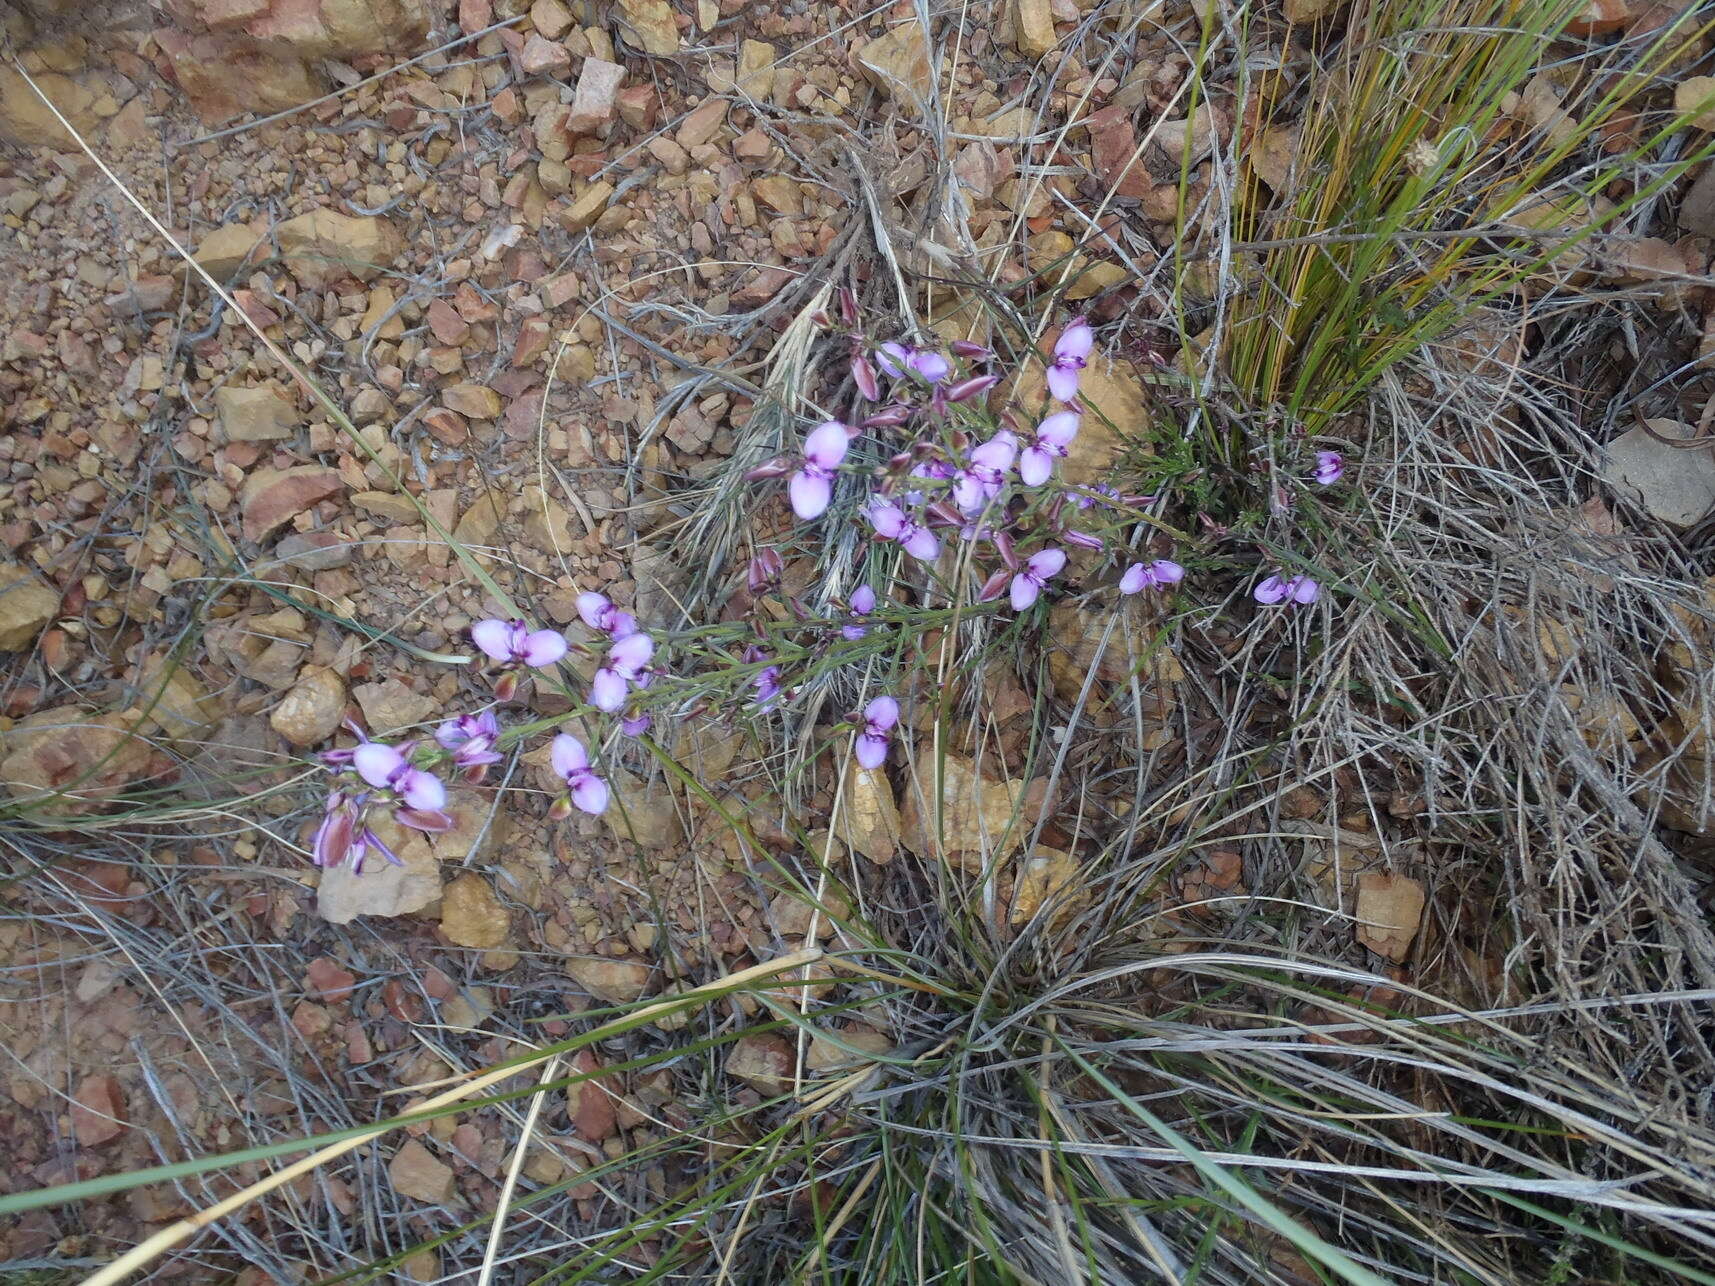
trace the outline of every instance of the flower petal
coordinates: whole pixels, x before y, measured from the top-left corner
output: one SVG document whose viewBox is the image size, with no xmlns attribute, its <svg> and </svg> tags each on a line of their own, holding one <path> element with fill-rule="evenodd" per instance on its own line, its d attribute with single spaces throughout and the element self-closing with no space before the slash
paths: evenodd
<svg viewBox="0 0 1715 1286">
<path fill-rule="evenodd" d="M 613 604 L 605 595 L 592 591 L 587 591 L 577 595 L 576 606 L 580 618 L 592 629 L 605 630 L 613 612 Z"/>
<path fill-rule="evenodd" d="M 651 636 L 638 632 L 616 641 L 608 652 L 607 665 L 628 679 L 636 680 L 652 658 L 655 645 Z"/>
<path fill-rule="evenodd" d="M 580 740 L 568 733 L 561 733 L 554 738 L 550 750 L 550 761 L 553 772 L 562 779 L 568 778 L 574 771 L 587 769 L 589 765 L 587 750 Z"/>
<path fill-rule="evenodd" d="M 545 629 L 532 632 L 525 637 L 520 651 L 523 662 L 532 668 L 546 668 L 554 664 L 566 655 L 568 648 L 567 639 L 557 631 Z"/>
<path fill-rule="evenodd" d="M 1075 368 L 1053 366 L 1048 369 L 1046 382 L 1050 392 L 1060 402 L 1069 402 L 1076 397 L 1079 385 L 1079 371 Z"/>
<path fill-rule="evenodd" d="M 1040 486 L 1047 482 L 1052 475 L 1053 457 L 1039 447 L 1032 446 L 1024 449 L 1020 454 L 1018 464 L 1019 478 L 1024 485 L 1033 487 Z"/>
<path fill-rule="evenodd" d="M 828 478 L 817 476 L 805 471 L 793 473 L 789 481 L 789 492 L 791 507 L 799 519 L 809 521 L 818 518 L 826 511 L 831 501 L 832 483 Z"/>
<path fill-rule="evenodd" d="M 970 462 L 973 468 L 992 469 L 1003 473 L 1012 465 L 1017 452 L 1017 437 L 1002 430 L 988 441 L 974 448 L 970 453 Z"/>
<path fill-rule="evenodd" d="M 865 732 L 858 735 L 854 749 L 854 755 L 859 765 L 865 769 L 872 770 L 879 768 L 885 762 L 888 746 L 888 738 L 881 736 L 875 736 Z"/>
<path fill-rule="evenodd" d="M 912 354 L 908 361 L 911 368 L 926 381 L 932 384 L 938 383 L 945 379 L 951 371 L 951 366 L 945 357 L 936 352 L 920 350 Z"/>
<path fill-rule="evenodd" d="M 509 622 L 496 619 L 485 619 L 474 624 L 470 631 L 472 640 L 478 648 L 493 660 L 504 662 L 513 660 L 511 647 L 512 631 Z"/>
<path fill-rule="evenodd" d="M 859 615 L 866 615 L 874 611 L 876 604 L 876 596 L 874 591 L 868 584 L 861 585 L 851 594 L 849 606 L 852 612 Z"/>
<path fill-rule="evenodd" d="M 1093 347 L 1093 331 L 1083 317 L 1078 317 L 1069 322 L 1056 342 L 1054 353 L 1056 358 L 1084 359 L 1088 357 Z"/>
<path fill-rule="evenodd" d="M 1253 597 L 1256 602 L 1270 605 L 1279 603 L 1286 597 L 1288 590 L 1285 582 L 1277 575 L 1273 575 L 1258 584 L 1253 591 Z"/>
<path fill-rule="evenodd" d="M 597 670 L 593 678 L 589 701 L 596 708 L 609 713 L 619 710 L 624 704 L 628 689 L 627 679 L 611 668 L 604 667 Z"/>
<path fill-rule="evenodd" d="M 1288 587 L 1290 595 L 1294 602 L 1301 604 L 1309 604 L 1315 602 L 1319 596 L 1319 583 L 1308 576 L 1299 576 L 1293 578 Z"/>
<path fill-rule="evenodd" d="M 453 818 L 443 811 L 402 808 L 394 811 L 394 820 L 400 824 L 426 833 L 437 834 L 447 833 L 453 829 L 455 824 Z"/>
<path fill-rule="evenodd" d="M 1118 584 L 1120 594 L 1130 595 L 1138 593 L 1152 583 L 1149 569 L 1143 563 L 1133 563 L 1123 574 Z"/>
<path fill-rule="evenodd" d="M 899 708 L 897 700 L 890 696 L 881 696 L 874 699 L 865 707 L 864 714 L 865 723 L 872 729 L 881 730 L 891 729 L 897 724 L 899 717 Z"/>
<path fill-rule="evenodd" d="M 910 358 L 911 350 L 898 342 L 890 341 L 880 345 L 875 355 L 876 364 L 891 378 L 898 379 L 903 376 L 905 367 Z"/>
<path fill-rule="evenodd" d="M 339 806 L 328 812 L 316 833 L 312 847 L 312 859 L 315 865 L 324 868 L 332 868 L 345 860 L 354 838 L 354 818 L 351 810 L 343 806 Z"/>
<path fill-rule="evenodd" d="M 902 548 L 909 554 L 922 561 L 932 562 L 938 557 L 940 549 L 939 541 L 935 534 L 927 528 L 911 524 L 909 532 L 901 542 Z"/>
<path fill-rule="evenodd" d="M 1009 591 L 1011 606 L 1015 612 L 1022 612 L 1035 603 L 1041 588 L 1028 572 L 1019 572 L 1012 577 Z"/>
<path fill-rule="evenodd" d="M 832 420 L 823 423 L 806 436 L 804 455 L 808 461 L 829 470 L 837 467 L 846 456 L 850 440 L 846 427 L 842 422 Z"/>
<path fill-rule="evenodd" d="M 903 511 L 896 506 L 884 501 L 878 501 L 869 508 L 868 518 L 876 533 L 884 540 L 898 539 L 903 529 L 907 526 L 907 520 Z"/>
<path fill-rule="evenodd" d="M 361 777 L 372 786 L 381 787 L 387 786 L 393 774 L 405 765 L 405 760 L 398 750 L 391 746 L 374 742 L 365 742 L 354 749 L 352 764 Z"/>
<path fill-rule="evenodd" d="M 1061 411 L 1046 417 L 1038 427 L 1037 434 L 1039 441 L 1063 448 L 1067 447 L 1077 436 L 1080 426 L 1080 415 L 1071 411 Z"/>
<path fill-rule="evenodd" d="M 1040 550 L 1026 561 L 1026 567 L 1037 580 L 1044 581 L 1058 574 L 1065 567 L 1068 557 L 1065 551 L 1057 547 Z"/>
<path fill-rule="evenodd" d="M 1185 573 L 1183 566 L 1171 560 L 1162 559 L 1156 561 L 1150 565 L 1150 570 L 1156 583 L 1160 585 L 1165 585 L 1178 583 L 1183 580 Z"/>
<path fill-rule="evenodd" d="M 408 769 L 399 783 L 400 794 L 404 801 L 411 809 L 421 811 L 438 811 L 444 807 L 446 800 L 446 791 L 443 783 L 431 773 L 418 769 Z"/>
<path fill-rule="evenodd" d="M 592 773 L 585 772 L 571 788 L 571 798 L 576 807 L 587 814 L 599 815 L 606 810 L 609 800 L 609 791 L 605 782 Z"/>
<path fill-rule="evenodd" d="M 467 726 L 468 716 L 461 716 L 445 721 L 438 726 L 435 732 L 436 741 L 445 749 L 453 750 L 470 740 L 473 733 Z"/>
</svg>

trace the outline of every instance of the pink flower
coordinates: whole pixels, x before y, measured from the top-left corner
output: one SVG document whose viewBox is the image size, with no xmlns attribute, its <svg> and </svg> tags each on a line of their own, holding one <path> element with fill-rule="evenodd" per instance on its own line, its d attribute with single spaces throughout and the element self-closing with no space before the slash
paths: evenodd
<svg viewBox="0 0 1715 1286">
<path fill-rule="evenodd" d="M 607 634 L 614 639 L 621 639 L 636 633 L 638 628 L 634 615 L 619 610 L 605 595 L 591 591 L 578 594 L 576 607 L 580 617 L 589 627 Z"/>
<path fill-rule="evenodd" d="M 903 379 L 907 371 L 913 372 L 930 384 L 937 384 L 951 373 L 951 365 L 945 357 L 931 350 L 918 349 L 892 340 L 881 345 L 875 355 L 876 364 L 893 379 Z"/>
<path fill-rule="evenodd" d="M 652 724 L 652 717 L 646 714 L 633 715 L 620 720 L 620 731 L 624 736 L 634 738 L 640 736 L 648 730 Z"/>
<path fill-rule="evenodd" d="M 897 701 L 889 696 L 880 696 L 871 701 L 863 711 L 864 725 L 856 740 L 855 756 L 861 767 L 870 770 L 878 769 L 885 761 L 891 732 L 898 721 L 899 709 Z"/>
<path fill-rule="evenodd" d="M 523 620 L 504 621 L 496 619 L 485 619 L 473 625 L 470 632 L 475 645 L 493 660 L 511 668 L 520 665 L 542 669 L 550 667 L 563 658 L 568 649 L 567 640 L 557 631 L 546 629 L 530 632 Z"/>
<path fill-rule="evenodd" d="M 845 424 L 828 420 L 806 435 L 804 465 L 789 479 L 789 492 L 792 508 L 799 518 L 807 521 L 820 517 L 827 509 L 832 497 L 832 483 L 839 465 L 846 455 L 850 441 Z"/>
<path fill-rule="evenodd" d="M 755 690 L 754 703 L 759 709 L 766 710 L 771 707 L 781 692 L 780 677 L 780 668 L 776 665 L 768 665 L 751 678 L 751 684 Z"/>
<path fill-rule="evenodd" d="M 1338 482 L 1343 475 L 1344 470 L 1342 454 L 1334 451 L 1319 451 L 1316 455 L 1316 466 L 1312 476 L 1319 485 L 1328 486 Z"/>
<path fill-rule="evenodd" d="M 605 782 L 591 769 L 587 752 L 582 742 L 570 734 L 562 733 L 555 737 L 550 750 L 550 760 L 553 772 L 567 783 L 569 803 L 587 814 L 598 815 L 606 810 L 610 793 Z"/>
<path fill-rule="evenodd" d="M 1080 316 L 1068 323 L 1055 345 L 1053 359 L 1047 370 L 1047 385 L 1053 396 L 1063 402 L 1069 402 L 1077 395 L 1081 372 L 1093 347 L 1093 332 L 1085 320 Z"/>
<path fill-rule="evenodd" d="M 1067 554 L 1059 548 L 1049 548 L 1032 555 L 1017 572 L 1012 575 L 1010 582 L 1010 601 L 1014 611 L 1023 612 L 1035 602 L 1048 581 L 1058 574 L 1066 566 Z"/>
<path fill-rule="evenodd" d="M 412 765 L 407 755 L 397 748 L 380 743 L 366 741 L 354 749 L 352 765 L 362 779 L 372 786 L 389 790 L 402 799 L 409 809 L 424 812 L 436 812 L 444 807 L 446 800 L 445 786 L 435 776 Z"/>
<path fill-rule="evenodd" d="M 492 711 L 484 711 L 476 715 L 461 715 L 442 723 L 436 730 L 436 740 L 444 748 L 452 752 L 452 762 L 460 768 L 479 768 L 499 761 L 503 757 L 495 751 L 499 730 L 498 722 Z"/>
<path fill-rule="evenodd" d="M 1052 474 L 1055 460 L 1066 458 L 1069 446 L 1079 431 L 1079 415 L 1070 411 L 1061 411 L 1046 417 L 1038 427 L 1034 443 L 1019 454 L 1019 472 L 1021 481 L 1028 486 L 1039 486 L 1047 482 Z"/>
<path fill-rule="evenodd" d="M 369 847 L 370 833 L 365 823 L 364 796 L 351 797 L 338 790 L 331 792 L 326 802 L 324 818 L 318 828 L 312 844 L 312 862 L 320 868 L 330 869 L 349 862 L 354 874 L 361 875 L 363 862 Z M 377 842 L 376 847 L 395 865 L 402 864 L 386 845 Z"/>
<path fill-rule="evenodd" d="M 874 610 L 877 602 L 875 592 L 867 585 L 861 585 L 852 593 L 849 604 L 853 620 L 842 626 L 841 631 L 843 637 L 849 641 L 855 641 L 865 637 L 868 627 L 861 623 L 861 618 L 866 617 Z"/>
<path fill-rule="evenodd" d="M 955 476 L 955 470 L 944 461 L 937 459 L 925 459 L 914 465 L 907 476 L 928 481 L 943 481 L 951 479 Z M 903 493 L 903 498 L 909 505 L 919 505 L 924 502 L 925 494 L 920 491 L 908 491 Z"/>
<path fill-rule="evenodd" d="M 1174 561 L 1163 559 L 1148 564 L 1133 563 L 1122 576 L 1118 588 L 1122 594 L 1135 594 L 1146 588 L 1163 589 L 1182 580 L 1185 573 L 1184 568 Z"/>
<path fill-rule="evenodd" d="M 610 649 L 603 665 L 594 676 L 589 701 L 597 708 L 610 714 L 623 707 L 630 688 L 646 686 L 646 672 L 653 655 L 654 644 L 649 634 L 637 633 L 616 641 Z"/>
<path fill-rule="evenodd" d="M 1300 604 L 1309 604 L 1315 602 L 1319 595 L 1319 584 L 1306 575 L 1295 575 L 1287 579 L 1278 573 L 1267 578 L 1256 586 L 1252 594 L 1256 602 L 1270 605 L 1285 602 Z"/>
<path fill-rule="evenodd" d="M 1060 534 L 1062 539 L 1068 544 L 1098 552 L 1104 549 L 1104 542 L 1098 537 L 1072 528 L 1063 528 Z"/>
<path fill-rule="evenodd" d="M 878 496 L 870 505 L 867 516 L 878 539 L 896 542 L 908 553 L 922 561 L 932 561 L 939 555 L 939 540 L 931 530 L 911 520 L 901 508 Z"/>
<path fill-rule="evenodd" d="M 971 449 L 966 467 L 954 473 L 953 499 L 956 506 L 967 515 L 979 512 L 990 502 L 998 497 L 1005 486 L 1006 474 L 1011 468 L 1017 452 L 1017 439 L 1009 432 L 1001 429 L 989 441 Z"/>
</svg>

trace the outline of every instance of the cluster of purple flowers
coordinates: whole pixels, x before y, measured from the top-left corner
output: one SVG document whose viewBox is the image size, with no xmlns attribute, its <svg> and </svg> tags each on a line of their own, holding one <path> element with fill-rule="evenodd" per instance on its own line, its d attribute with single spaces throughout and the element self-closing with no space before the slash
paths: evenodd
<svg viewBox="0 0 1715 1286">
<path fill-rule="evenodd" d="M 861 397 L 883 406 L 854 426 L 828 419 L 807 433 L 801 454 L 752 469 L 751 478 L 786 478 L 789 504 L 800 521 L 816 521 L 829 511 L 853 441 L 866 432 L 896 428 L 925 413 L 935 430 L 893 457 L 860 511 L 872 537 L 926 563 L 940 558 L 943 531 L 991 546 L 1000 563 L 977 592 L 984 602 L 1004 596 L 1019 614 L 1036 604 L 1068 564 L 1067 546 L 1103 551 L 1103 538 L 1066 525 L 1068 516 L 1097 509 L 1126 510 L 1155 498 L 1123 495 L 1105 483 L 1086 488 L 1050 485 L 1077 438 L 1084 408 L 1078 399 L 1082 372 L 1094 347 L 1093 331 L 1082 317 L 1067 323 L 1047 361 L 1046 386 L 1059 405 L 1027 432 L 1006 418 L 981 442 L 954 427 L 951 409 L 984 393 L 1000 380 L 992 372 L 959 374 L 953 358 L 985 363 L 993 356 L 979 344 L 953 343 L 949 355 L 893 340 L 870 348 L 856 332 L 856 301 L 842 291 L 842 307 L 854 338 L 849 372 Z M 323 752 L 322 761 L 334 777 L 312 852 L 317 865 L 361 868 L 371 851 L 398 865 L 399 859 L 369 824 L 379 812 L 389 812 L 398 824 L 433 834 L 451 829 L 445 782 L 432 770 L 440 766 L 474 784 L 501 758 L 502 730 L 493 709 L 446 719 L 429 744 L 414 741 L 395 746 L 372 741 L 351 724 L 357 745 Z M 491 665 L 497 699 L 511 701 L 526 670 L 553 671 L 574 649 L 598 663 L 588 693 L 588 705 L 632 737 L 651 726 L 635 699 L 660 677 L 655 639 L 601 593 L 585 592 L 576 601 L 579 617 L 603 639 L 600 648 L 574 644 L 555 629 L 530 629 L 523 620 L 484 619 L 471 626 L 471 639 Z M 564 731 L 553 737 L 549 763 L 564 789 L 549 809 L 552 818 L 605 812 L 611 796 L 583 741 Z M 866 770 L 882 768 L 901 713 L 897 699 L 882 694 L 851 716 L 854 758 Z M 754 644 L 743 651 L 751 708 L 766 713 L 786 694 L 780 664 Z M 1186 567 L 1167 557 L 1131 563 L 1117 579 L 1120 595 L 1169 590 L 1186 578 Z M 1321 589 L 1309 576 L 1276 571 L 1256 585 L 1251 596 L 1260 604 L 1311 604 Z M 875 589 L 864 583 L 850 593 L 844 617 L 826 627 L 850 643 L 867 637 L 880 600 Z M 747 582 L 753 596 L 779 587 L 784 564 L 779 552 L 764 549 L 751 560 Z M 1330 487 L 1344 476 L 1342 456 L 1327 450 L 1317 452 L 1311 480 Z"/>
</svg>

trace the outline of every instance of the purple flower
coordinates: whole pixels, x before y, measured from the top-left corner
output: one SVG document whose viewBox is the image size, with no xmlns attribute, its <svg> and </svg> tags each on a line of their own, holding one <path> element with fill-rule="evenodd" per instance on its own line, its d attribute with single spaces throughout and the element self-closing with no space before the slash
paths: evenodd
<svg viewBox="0 0 1715 1286">
<path fill-rule="evenodd" d="M 446 805 L 445 785 L 434 775 L 414 766 L 408 754 L 395 747 L 381 743 L 365 741 L 353 750 L 352 766 L 363 780 L 374 787 L 391 791 L 402 800 L 409 810 L 424 813 L 438 812 Z"/>
<path fill-rule="evenodd" d="M 827 509 L 832 497 L 832 484 L 837 468 L 846 455 L 850 439 L 845 425 L 837 421 L 826 421 L 806 436 L 803 466 L 791 475 L 789 486 L 791 505 L 796 515 L 806 521 L 820 517 Z"/>
<path fill-rule="evenodd" d="M 875 592 L 867 585 L 861 585 L 852 593 L 849 604 L 850 612 L 855 619 L 842 626 L 841 632 L 843 637 L 849 641 L 855 641 L 865 637 L 868 627 L 860 622 L 862 617 L 867 617 L 874 609 L 877 602 Z"/>
<path fill-rule="evenodd" d="M 1079 431 L 1079 415 L 1070 411 L 1061 411 L 1046 417 L 1038 427 L 1034 443 L 1019 454 L 1019 473 L 1022 482 L 1029 486 L 1039 486 L 1047 482 L 1052 475 L 1055 460 L 1066 458 L 1069 446 Z"/>
<path fill-rule="evenodd" d="M 611 713 L 619 710 L 624 704 L 630 688 L 646 686 L 646 672 L 653 655 L 654 643 L 649 634 L 637 633 L 616 641 L 610 649 L 603 665 L 594 675 L 589 701 L 598 709 Z"/>
<path fill-rule="evenodd" d="M 567 783 L 569 803 L 587 814 L 598 815 L 604 812 L 608 804 L 609 792 L 606 784 L 590 767 L 587 751 L 582 742 L 570 734 L 562 733 L 555 737 L 550 750 L 550 761 L 553 772 Z"/>
<path fill-rule="evenodd" d="M 1066 565 L 1067 554 L 1059 548 L 1049 548 L 1032 555 L 1010 579 L 1010 602 L 1015 611 L 1022 612 L 1033 604 L 1048 581 L 1058 574 Z"/>
<path fill-rule="evenodd" d="M 368 847 L 368 830 L 364 823 L 364 795 L 353 797 L 334 789 L 326 801 L 324 817 L 317 830 L 312 845 L 312 860 L 319 868 L 330 869 L 349 862 L 354 874 L 360 875 Z M 378 845 L 380 851 L 396 865 L 402 864 L 386 845 Z"/>
<path fill-rule="evenodd" d="M 881 344 L 875 355 L 876 364 L 894 380 L 902 379 L 909 370 L 931 384 L 937 384 L 951 373 L 951 365 L 945 357 L 931 350 L 920 349 L 894 341 Z"/>
<path fill-rule="evenodd" d="M 920 349 L 913 352 L 907 360 L 910 368 L 930 384 L 937 384 L 946 378 L 951 372 L 951 365 L 945 357 L 933 351 Z"/>
<path fill-rule="evenodd" d="M 933 481 L 943 481 L 951 479 L 955 476 L 955 470 L 947 463 L 938 459 L 925 459 L 914 465 L 909 472 L 909 477 Z M 908 491 L 903 493 L 903 497 L 908 504 L 921 505 L 926 497 L 922 491 Z"/>
<path fill-rule="evenodd" d="M 484 619 L 473 625 L 470 632 L 475 645 L 493 660 L 509 667 L 521 665 L 542 669 L 552 666 L 564 656 L 568 649 L 567 640 L 557 631 L 546 629 L 530 632 L 523 620 Z"/>
<path fill-rule="evenodd" d="M 620 610 L 604 595 L 590 590 L 577 595 L 576 606 L 580 617 L 589 627 L 607 634 L 614 639 L 622 639 L 638 632 L 637 622 L 632 614 Z"/>
<path fill-rule="evenodd" d="M 1316 466 L 1312 476 L 1319 485 L 1328 486 L 1338 482 L 1343 475 L 1344 469 L 1342 454 L 1334 451 L 1319 451 L 1316 455 Z"/>
<path fill-rule="evenodd" d="M 769 709 L 782 690 L 779 682 L 780 670 L 777 665 L 768 665 L 751 678 L 751 683 L 755 690 L 754 703 L 759 709 L 765 710 Z"/>
<path fill-rule="evenodd" d="M 931 530 L 911 520 L 901 508 L 878 496 L 870 506 L 867 517 L 879 540 L 897 542 L 908 553 L 922 561 L 932 561 L 939 555 L 939 540 Z"/>
<path fill-rule="evenodd" d="M 1319 595 L 1319 584 L 1313 579 L 1301 574 L 1286 578 L 1278 573 L 1269 577 L 1257 585 L 1253 592 L 1253 597 L 1257 603 L 1270 605 L 1286 602 L 1300 604 L 1309 604 L 1315 602 Z"/>
<path fill-rule="evenodd" d="M 1084 318 L 1078 317 L 1068 323 L 1055 345 L 1053 359 L 1047 370 L 1047 385 L 1053 396 L 1063 402 L 1069 402 L 1077 395 L 1081 372 L 1093 347 L 1093 332 Z"/>
<path fill-rule="evenodd" d="M 475 715 L 461 715 L 442 723 L 436 730 L 436 740 L 444 748 L 452 752 L 452 762 L 462 768 L 475 768 L 498 762 L 503 757 L 495 751 L 500 726 L 493 712 L 487 710 Z"/>
<path fill-rule="evenodd" d="M 634 738 L 640 736 L 648 730 L 652 724 L 652 717 L 646 714 L 639 714 L 630 717 L 622 718 L 619 725 L 621 733 L 625 736 Z"/>
<path fill-rule="evenodd" d="M 1184 568 L 1174 561 L 1163 559 L 1148 564 L 1133 563 L 1122 576 L 1118 588 L 1123 595 L 1135 594 L 1146 588 L 1163 589 L 1182 580 L 1185 573 Z"/>
<path fill-rule="evenodd" d="M 1104 543 L 1100 538 L 1088 533 L 1066 527 L 1061 532 L 1061 538 L 1068 544 L 1099 552 L 1104 548 Z"/>
<path fill-rule="evenodd" d="M 953 499 L 956 506 L 966 514 L 977 513 L 999 496 L 1005 485 L 1006 476 L 1017 454 L 1017 439 L 1009 432 L 1001 429 L 989 441 L 971 449 L 966 467 L 954 474 Z"/>
<path fill-rule="evenodd" d="M 863 711 L 864 727 L 856 739 L 855 756 L 861 767 L 870 770 L 878 769 L 885 762 L 891 732 L 899 718 L 898 702 L 890 696 L 880 696 L 871 701 Z"/>
</svg>

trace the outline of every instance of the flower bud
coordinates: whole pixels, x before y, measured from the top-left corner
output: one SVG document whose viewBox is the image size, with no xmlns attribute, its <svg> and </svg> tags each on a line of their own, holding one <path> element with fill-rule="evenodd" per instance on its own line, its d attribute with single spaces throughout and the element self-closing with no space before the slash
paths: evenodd
<svg viewBox="0 0 1715 1286">
<path fill-rule="evenodd" d="M 967 340 L 955 340 L 950 345 L 951 350 L 955 355 L 971 360 L 988 360 L 992 355 L 991 350 L 986 346 Z"/>
<path fill-rule="evenodd" d="M 1011 571 L 1003 569 L 991 574 L 980 589 L 978 597 L 979 601 L 986 602 L 994 600 L 1007 590 L 1013 575 Z"/>
<path fill-rule="evenodd" d="M 817 309 L 811 314 L 810 319 L 811 324 L 820 329 L 826 330 L 832 327 L 833 321 L 831 316 L 826 309 Z"/>
<path fill-rule="evenodd" d="M 1004 531 L 997 531 L 992 538 L 997 552 L 1008 569 L 1016 571 L 1019 565 L 1010 534 Z"/>
<path fill-rule="evenodd" d="M 944 400 L 949 403 L 960 403 L 981 394 L 999 383 L 999 377 L 992 374 L 971 377 L 950 386 L 945 391 Z"/>
<path fill-rule="evenodd" d="M 569 796 L 560 796 L 551 806 L 548 813 L 548 820 L 555 822 L 562 821 L 569 817 L 573 810 L 573 806 Z"/>
<path fill-rule="evenodd" d="M 1061 533 L 1062 539 L 1068 544 L 1099 552 L 1105 547 L 1101 539 L 1087 533 L 1071 529 L 1064 529 Z"/>
<path fill-rule="evenodd" d="M 494 683 L 494 690 L 497 700 L 504 702 L 512 701 L 517 692 L 519 681 L 517 672 L 509 671 L 498 676 Z"/>
<path fill-rule="evenodd" d="M 873 402 L 879 400 L 880 392 L 878 381 L 873 368 L 863 355 L 854 355 L 850 361 L 850 370 L 852 378 L 860 394 L 867 400 Z"/>
<path fill-rule="evenodd" d="M 765 549 L 750 560 L 747 571 L 747 584 L 750 591 L 756 594 L 777 583 L 783 571 L 783 562 L 778 552 L 772 549 Z"/>
<path fill-rule="evenodd" d="M 849 287 L 842 287 L 839 291 L 839 303 L 842 319 L 847 326 L 856 326 L 859 319 L 858 303 L 854 292 Z"/>
<path fill-rule="evenodd" d="M 778 458 L 755 467 L 745 473 L 745 481 L 758 481 L 772 479 L 784 476 L 792 471 L 792 462 L 784 458 Z"/>
<path fill-rule="evenodd" d="M 862 423 L 863 428 L 892 427 L 904 424 L 913 413 L 913 407 L 903 404 L 893 404 L 866 418 Z"/>
</svg>

